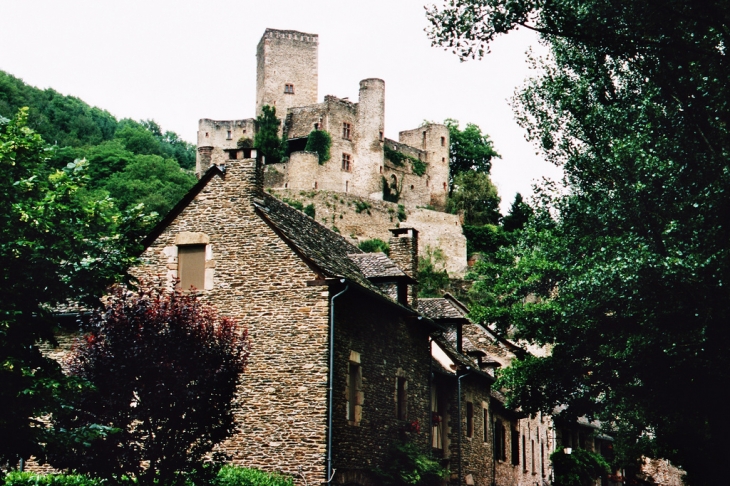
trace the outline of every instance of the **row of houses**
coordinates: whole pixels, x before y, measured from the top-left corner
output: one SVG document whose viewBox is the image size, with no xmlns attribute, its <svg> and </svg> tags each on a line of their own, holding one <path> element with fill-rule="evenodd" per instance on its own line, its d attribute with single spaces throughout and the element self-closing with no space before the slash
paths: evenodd
<svg viewBox="0 0 730 486">
<path fill-rule="evenodd" d="M 342 236 L 263 191 L 263 166 L 252 149 L 250 158 L 229 160 L 223 165 L 211 165 L 196 185 L 146 239 L 142 265 L 134 270 L 139 277 L 200 289 L 200 298 L 216 306 L 220 314 L 237 318 L 247 327 L 254 346 L 237 400 L 238 433 L 221 446 L 235 464 L 291 474 L 299 484 L 377 485 L 373 470 L 387 464 L 393 444 L 409 442 L 438 458 L 450 471 L 449 485 L 542 485 L 551 483 L 552 471 L 549 455 L 556 451 L 579 447 L 610 452 L 610 439 L 594 433 L 589 423 L 557 425 L 551 416 L 528 416 L 507 407 L 503 396 L 494 387 L 494 371 L 526 351 L 466 317 L 469 311 L 453 297 L 417 298 L 418 231 L 405 227 L 391 229 L 390 255 L 363 252 Z"/>
</svg>

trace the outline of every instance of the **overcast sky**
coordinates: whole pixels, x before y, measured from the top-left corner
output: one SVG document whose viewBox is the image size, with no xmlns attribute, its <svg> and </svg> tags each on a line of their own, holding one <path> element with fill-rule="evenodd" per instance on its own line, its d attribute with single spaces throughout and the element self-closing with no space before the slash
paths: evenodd
<svg viewBox="0 0 730 486">
<path fill-rule="evenodd" d="M 107 110 L 118 118 L 155 119 L 164 129 L 174 131 L 195 144 L 198 118 L 236 119 L 253 117 L 255 101 L 255 48 L 266 27 L 319 34 L 319 100 L 328 94 L 357 100 L 360 79 L 375 77 L 386 80 L 386 136 L 396 140 L 399 131 L 418 127 L 424 119 L 442 122 L 446 117 L 477 124 L 490 136 L 503 159 L 496 161 L 491 174 L 501 193 L 503 213 L 517 193 L 530 194 L 532 181 L 543 176 L 557 177 L 558 169 L 543 161 L 517 124 L 507 100 L 530 74 L 525 53 L 530 46 L 541 49 L 532 33 L 522 30 L 499 39 L 485 60 L 460 63 L 455 55 L 431 46 L 424 32 L 426 24 L 423 5 L 434 0 L 269 0 L 249 1 L 135 0 L 115 1 L 0 0 L 0 68 L 39 88 L 50 87 Z"/>
</svg>

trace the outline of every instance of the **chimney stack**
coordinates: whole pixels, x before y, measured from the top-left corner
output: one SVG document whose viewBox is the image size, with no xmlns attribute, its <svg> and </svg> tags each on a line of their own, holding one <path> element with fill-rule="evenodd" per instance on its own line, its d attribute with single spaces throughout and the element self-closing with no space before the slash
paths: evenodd
<svg viewBox="0 0 730 486">
<path fill-rule="evenodd" d="M 405 273 L 414 279 L 417 279 L 418 269 L 418 231 L 413 228 L 396 228 L 388 230 L 393 234 L 389 239 L 390 253 L 390 259 Z M 408 301 L 413 308 L 417 308 L 417 285 L 408 285 Z"/>
</svg>

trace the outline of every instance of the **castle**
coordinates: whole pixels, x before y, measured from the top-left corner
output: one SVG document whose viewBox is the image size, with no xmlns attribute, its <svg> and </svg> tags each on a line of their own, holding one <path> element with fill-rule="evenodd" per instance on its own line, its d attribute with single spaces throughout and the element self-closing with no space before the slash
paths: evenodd
<svg viewBox="0 0 730 486">
<path fill-rule="evenodd" d="M 393 225 L 393 204 L 400 204 L 410 226 L 421 233 L 422 255 L 429 250 L 441 249 L 444 256 L 444 268 L 453 276 L 462 276 L 466 267 L 466 243 L 458 216 L 444 213 L 449 179 L 449 130 L 442 124 L 426 124 L 417 128 L 400 132 L 398 142 L 384 137 L 385 85 L 384 80 L 372 78 L 360 81 L 359 102 L 328 95 L 318 104 L 318 35 L 267 28 L 257 47 L 256 114 L 260 115 L 264 106 L 273 106 L 282 121 L 279 134 L 288 140 L 288 160 L 266 164 L 265 185 L 271 190 L 291 194 L 304 195 L 313 191 L 340 194 L 352 200 L 366 200 L 369 210 L 366 215 L 346 217 L 342 210 L 331 226 L 357 240 L 376 238 L 387 239 L 387 229 Z M 254 139 L 255 119 L 221 120 L 200 119 L 199 123 L 196 171 L 200 176 L 212 165 L 225 166 L 227 161 L 248 157 L 251 149 L 239 148 L 239 139 Z M 321 164 L 316 153 L 304 151 L 308 136 L 314 130 L 323 130 L 331 134 L 330 159 Z M 317 211 L 323 221 L 331 205 L 320 202 Z"/>
</svg>

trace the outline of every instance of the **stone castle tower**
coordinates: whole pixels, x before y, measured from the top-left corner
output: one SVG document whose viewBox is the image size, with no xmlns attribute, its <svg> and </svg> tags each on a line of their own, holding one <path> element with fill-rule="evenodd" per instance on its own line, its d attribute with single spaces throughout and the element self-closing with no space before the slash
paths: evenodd
<svg viewBox="0 0 730 486">
<path fill-rule="evenodd" d="M 260 115 L 263 105 L 275 106 L 278 113 L 282 119 L 290 108 L 315 104 L 318 97 L 318 35 L 292 31 L 266 29 L 257 47 L 256 116 Z"/>
</svg>

